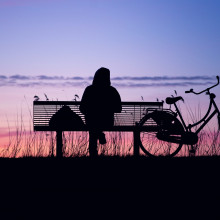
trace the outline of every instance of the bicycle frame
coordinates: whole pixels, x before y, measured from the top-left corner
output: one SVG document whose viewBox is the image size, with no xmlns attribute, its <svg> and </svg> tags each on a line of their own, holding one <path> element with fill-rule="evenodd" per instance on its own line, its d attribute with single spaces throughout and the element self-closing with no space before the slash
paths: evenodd
<svg viewBox="0 0 220 220">
<path fill-rule="evenodd" d="M 189 124 L 187 127 L 181 113 L 178 108 L 175 102 L 174 105 L 176 109 L 177 113 L 179 116 L 184 128 L 186 131 L 187 132 L 191 132 L 191 129 L 196 126 L 200 124 L 201 124 L 200 127 L 194 132 L 197 134 L 204 128 L 209 121 L 213 118 L 215 114 L 218 114 L 218 117 L 220 117 L 220 112 L 214 100 L 215 96 L 212 92 L 211 94 L 208 90 L 207 95 L 211 96 L 210 97 L 210 102 L 209 107 L 207 112 L 203 118 L 197 122 L 193 124 Z M 214 109 L 214 111 L 210 114 L 213 105 Z"/>
<path fill-rule="evenodd" d="M 214 88 L 215 87 L 219 84 L 219 76 L 216 76 L 218 82 L 214 85 L 200 92 L 194 92 L 193 89 L 188 90 L 190 91 L 185 91 L 185 93 L 193 93 L 197 95 L 201 94 L 202 93 L 206 92 L 207 95 L 209 95 L 210 101 L 209 107 L 207 112 L 203 118 L 197 122 L 193 124 L 189 124 L 187 127 L 181 113 L 178 108 L 176 104 L 177 103 L 174 103 L 175 109 L 176 107 L 176 111 L 179 116 L 184 128 L 186 131 L 187 132 L 191 132 L 192 127 L 194 127 L 200 124 L 201 124 L 199 128 L 195 131 L 195 134 L 199 135 L 198 134 L 205 126 L 214 116 L 216 114 L 218 114 L 218 125 L 219 125 L 218 129 L 220 130 L 220 112 L 214 99 L 215 99 L 216 95 L 214 93 L 210 93 L 210 89 Z M 210 114 L 212 107 L 214 107 L 214 111 Z"/>
</svg>

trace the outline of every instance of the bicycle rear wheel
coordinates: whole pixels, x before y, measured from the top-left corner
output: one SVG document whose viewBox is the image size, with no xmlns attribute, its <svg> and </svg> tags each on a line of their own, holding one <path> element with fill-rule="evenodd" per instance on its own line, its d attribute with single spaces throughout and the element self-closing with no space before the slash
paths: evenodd
<svg viewBox="0 0 220 220">
<path fill-rule="evenodd" d="M 160 156 L 171 157 L 175 156 L 180 150 L 181 149 L 183 144 L 179 142 L 181 142 L 181 132 L 177 132 L 177 134 L 168 135 L 168 136 L 172 142 L 166 141 L 159 137 L 159 136 L 165 134 L 166 136 L 169 131 L 165 129 L 161 128 L 161 125 L 149 115 L 150 116 L 146 115 L 141 121 L 139 125 L 140 127 L 140 147 L 144 153 L 151 157 L 156 157 Z M 179 120 L 174 117 L 173 117 L 171 121 L 172 124 L 175 124 L 177 130 L 180 131 L 184 131 L 183 127 Z M 150 127 L 151 125 L 151 128 L 147 129 L 141 129 L 141 127 Z M 174 142 L 176 141 L 177 143 Z"/>
</svg>

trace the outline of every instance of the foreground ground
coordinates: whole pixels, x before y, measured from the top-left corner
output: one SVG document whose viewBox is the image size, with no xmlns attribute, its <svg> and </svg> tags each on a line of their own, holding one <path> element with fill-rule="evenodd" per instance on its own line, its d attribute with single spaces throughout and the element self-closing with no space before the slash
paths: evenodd
<svg viewBox="0 0 220 220">
<path fill-rule="evenodd" d="M 52 216 L 63 218 L 74 219 L 77 215 L 83 217 L 101 215 L 104 219 L 109 216 L 115 219 L 123 219 L 127 217 L 135 217 L 144 216 L 144 219 L 160 219 L 164 217 L 172 217 L 175 219 L 182 217 L 189 219 L 199 219 L 201 216 L 207 219 L 220 219 L 220 213 L 219 209 L 220 201 L 220 182 L 219 178 L 220 158 L 216 157 L 174 158 L 166 159 L 164 158 L 154 159 L 143 157 L 139 158 L 127 157 L 123 158 L 117 157 L 102 157 L 95 159 L 86 157 L 80 158 L 65 158 L 58 160 L 55 158 L 36 158 L 0 159 L 1 173 L 1 180 L 0 184 L 1 194 L 1 214 L 7 214 L 8 218 L 16 219 L 28 217 L 29 219 L 38 218 L 52 219 Z"/>
</svg>

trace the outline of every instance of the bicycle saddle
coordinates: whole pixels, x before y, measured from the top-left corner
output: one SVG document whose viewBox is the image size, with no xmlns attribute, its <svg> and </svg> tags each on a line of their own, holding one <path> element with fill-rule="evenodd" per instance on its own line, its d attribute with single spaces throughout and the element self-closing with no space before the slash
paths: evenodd
<svg viewBox="0 0 220 220">
<path fill-rule="evenodd" d="M 176 97 L 167 97 L 166 99 L 166 103 L 169 104 L 173 104 L 180 100 L 184 101 L 184 99 L 180 96 Z"/>
</svg>

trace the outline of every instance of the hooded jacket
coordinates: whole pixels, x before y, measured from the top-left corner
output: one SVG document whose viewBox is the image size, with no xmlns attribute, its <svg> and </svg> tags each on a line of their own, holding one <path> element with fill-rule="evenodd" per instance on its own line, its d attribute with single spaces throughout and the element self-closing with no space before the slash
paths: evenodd
<svg viewBox="0 0 220 220">
<path fill-rule="evenodd" d="M 113 126 L 114 122 L 114 113 L 121 112 L 122 107 L 121 106 L 121 99 L 119 94 L 115 88 L 111 86 L 110 77 L 110 71 L 107 69 L 102 67 L 96 71 L 93 81 L 92 85 L 88 86 L 85 90 L 81 100 L 80 111 L 85 115 L 86 123 L 90 128 L 96 127 L 101 129 L 106 127 Z"/>
</svg>

